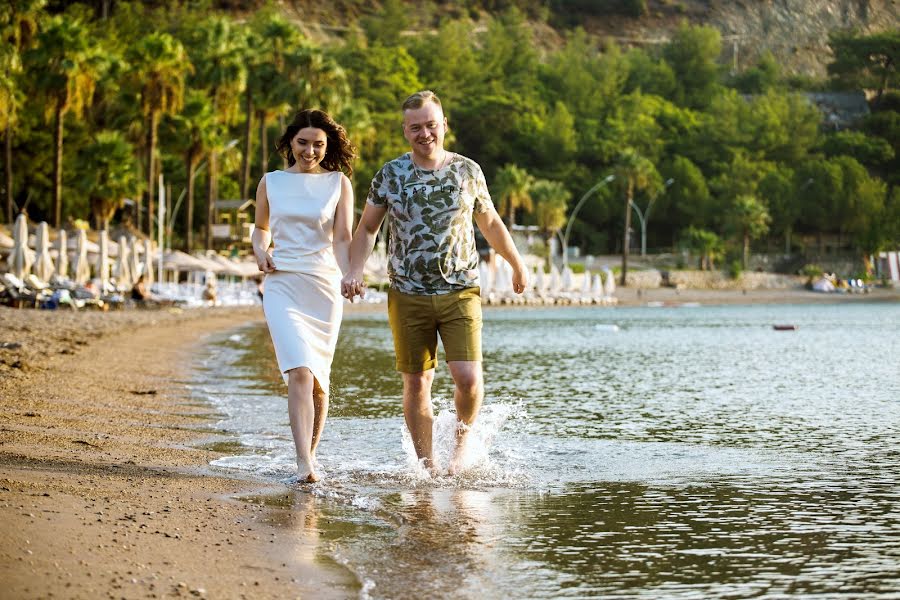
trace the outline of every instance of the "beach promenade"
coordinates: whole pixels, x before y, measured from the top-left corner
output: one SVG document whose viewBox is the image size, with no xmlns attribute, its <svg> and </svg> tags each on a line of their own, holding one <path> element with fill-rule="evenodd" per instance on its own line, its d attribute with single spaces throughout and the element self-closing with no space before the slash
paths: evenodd
<svg viewBox="0 0 900 600">
<path fill-rule="evenodd" d="M 193 350 L 209 335 L 262 319 L 260 307 L 115 312 L 19 310 L 0 307 L 0 420 L 0 578 L 4 583 L 3 598 L 187 597 L 357 597 L 356 582 L 351 573 L 302 552 L 304 524 L 290 529 L 291 535 L 269 522 L 269 511 L 260 504 L 236 499 L 243 496 L 284 490 L 260 480 L 229 478 L 207 466 L 217 457 L 214 410 L 186 390 Z M 661 289 L 638 291 L 619 288 L 619 306 L 742 303 L 900 302 L 899 291 L 880 289 L 864 295 L 817 294 L 803 290 L 714 291 Z M 383 311 L 385 305 L 355 305 L 346 311 Z"/>
</svg>

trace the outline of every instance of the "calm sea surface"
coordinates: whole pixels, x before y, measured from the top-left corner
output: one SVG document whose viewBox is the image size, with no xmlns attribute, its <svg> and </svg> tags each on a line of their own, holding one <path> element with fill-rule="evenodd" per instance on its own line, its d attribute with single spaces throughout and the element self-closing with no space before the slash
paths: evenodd
<svg viewBox="0 0 900 600">
<path fill-rule="evenodd" d="M 390 332 L 385 315 L 348 316 L 343 324 L 333 372 L 331 412 L 318 453 L 326 479 L 320 484 L 266 499 L 298 536 L 298 551 L 323 564 L 339 565 L 352 575 L 345 595 L 367 598 L 586 598 L 900 597 L 900 304 L 852 304 L 841 305 L 644 308 L 486 309 L 484 327 L 486 403 L 472 436 L 469 470 L 459 477 L 429 480 L 418 473 L 402 420 L 400 376 L 394 371 Z M 214 462 L 214 467 L 276 481 L 294 473 L 294 456 L 286 412 L 285 393 L 265 326 L 239 329 L 214 340 L 197 364 L 194 393 L 213 402 L 225 417 L 216 427 L 233 433 L 234 455 Z M 436 456 L 445 462 L 452 444 L 452 383 L 442 363 L 434 386 Z M 773 324 L 796 324 L 796 331 L 774 331 Z"/>
</svg>

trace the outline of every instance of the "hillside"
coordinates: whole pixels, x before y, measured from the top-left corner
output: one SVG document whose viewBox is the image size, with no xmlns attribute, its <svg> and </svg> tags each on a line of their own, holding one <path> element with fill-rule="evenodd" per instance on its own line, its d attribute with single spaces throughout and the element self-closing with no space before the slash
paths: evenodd
<svg viewBox="0 0 900 600">
<path fill-rule="evenodd" d="M 831 54 L 827 42 L 830 31 L 851 29 L 867 33 L 900 27 L 900 9 L 896 0 L 556 0 L 540 3 L 535 0 L 481 1 L 463 2 L 403 2 L 410 34 L 430 30 L 442 16 L 454 17 L 469 16 L 478 20 L 489 18 L 492 13 L 514 5 L 527 15 L 543 33 L 541 39 L 550 44 L 568 29 L 579 26 L 598 36 L 614 39 L 623 46 L 637 45 L 650 46 L 665 42 L 681 21 L 712 26 L 722 33 L 723 41 L 723 63 L 736 65 L 739 70 L 751 65 L 762 52 L 770 50 L 788 74 L 817 78 L 823 77 Z M 377 15 L 385 3 L 372 0 L 338 0 L 326 3 L 310 0 L 281 0 L 282 9 L 312 37 L 338 35 L 357 26 L 361 18 Z M 226 2 L 221 3 L 235 9 L 247 9 L 253 2 Z"/>
</svg>

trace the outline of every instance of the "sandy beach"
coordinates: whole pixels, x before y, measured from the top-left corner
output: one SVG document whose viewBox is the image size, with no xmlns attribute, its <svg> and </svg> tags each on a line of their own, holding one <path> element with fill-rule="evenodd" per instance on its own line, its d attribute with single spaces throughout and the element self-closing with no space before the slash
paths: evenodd
<svg viewBox="0 0 900 600">
<path fill-rule="evenodd" d="M 268 508 L 246 497 L 286 491 L 284 487 L 228 476 L 207 466 L 217 457 L 214 409 L 192 397 L 184 387 L 189 375 L 191 353 L 210 335 L 263 319 L 257 308 L 98 312 L 47 311 L 0 308 L 0 420 L 0 578 L 3 582 L 0 598 L 131 598 L 188 597 L 234 598 L 357 597 L 358 584 L 351 573 L 304 550 L 306 536 L 316 537 L 316 521 L 295 513 L 290 528 Z M 715 291 L 660 289 L 638 291 L 619 289 L 620 305 L 663 304 L 781 303 L 883 301 L 900 302 L 900 291 L 880 289 L 865 295 L 823 295 L 800 290 Z M 359 305 L 347 312 L 385 310 L 384 305 Z"/>
<path fill-rule="evenodd" d="M 205 447 L 215 441 L 215 431 L 203 426 L 216 418 L 210 407 L 195 402 L 184 387 L 191 350 L 209 334 L 262 318 L 259 308 L 180 311 L 132 311 L 112 313 L 0 309 L 0 403 L 2 410 L 0 433 L 0 598 L 139 598 L 174 597 L 250 598 L 343 597 L 353 594 L 355 583 L 350 575 L 299 557 L 297 546 L 302 544 L 302 526 L 285 536 L 285 527 L 268 524 L 264 507 L 235 498 L 267 492 L 263 483 L 212 475 L 206 467 L 219 453 Z"/>
</svg>

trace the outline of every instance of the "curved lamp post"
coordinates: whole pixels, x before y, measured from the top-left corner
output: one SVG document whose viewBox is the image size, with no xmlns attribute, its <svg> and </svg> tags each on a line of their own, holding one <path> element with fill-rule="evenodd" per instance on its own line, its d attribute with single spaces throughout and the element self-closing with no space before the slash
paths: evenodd
<svg viewBox="0 0 900 600">
<path fill-rule="evenodd" d="M 657 196 L 652 196 L 645 211 L 642 212 L 636 203 L 630 200 L 630 205 L 635 211 L 639 219 L 641 226 L 641 256 L 646 257 L 646 231 L 647 223 L 652 206 Z M 670 178 L 664 184 L 663 194 L 666 190 L 674 181 L 674 179 Z"/>
<path fill-rule="evenodd" d="M 568 268 L 568 243 L 570 231 L 574 221 L 575 217 L 585 202 L 591 195 L 602 187 L 615 179 L 615 175 L 609 175 L 602 180 L 587 191 L 578 202 L 573 209 L 566 226 L 565 231 L 562 237 L 563 269 Z"/>
</svg>

